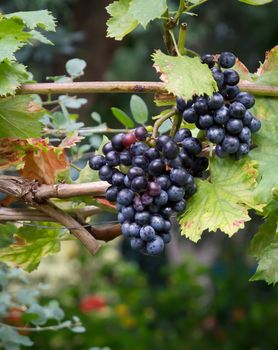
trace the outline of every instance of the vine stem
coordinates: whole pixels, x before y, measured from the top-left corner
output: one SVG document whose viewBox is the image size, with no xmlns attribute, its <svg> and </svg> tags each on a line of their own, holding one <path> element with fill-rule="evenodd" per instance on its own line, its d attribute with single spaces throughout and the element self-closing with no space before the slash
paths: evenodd
<svg viewBox="0 0 278 350">
<path fill-rule="evenodd" d="M 167 92 L 165 84 L 161 82 L 146 82 L 142 81 L 140 82 L 136 81 L 132 82 L 121 81 L 107 82 L 99 82 L 82 82 L 60 83 L 47 83 L 27 84 L 23 84 L 16 94 L 57 94 L 66 93 L 70 94 L 73 93 L 77 94 L 92 93 L 145 93 L 162 94 Z M 258 96 L 267 96 L 278 97 L 278 87 L 266 85 L 257 85 L 253 83 L 239 83 L 239 88 L 243 91 L 251 93 Z"/>
<path fill-rule="evenodd" d="M 129 132 L 134 129 L 113 129 L 106 127 L 102 128 L 96 127 L 89 127 L 85 128 L 82 128 L 78 130 L 77 131 L 80 136 L 89 136 L 92 134 L 101 134 L 108 133 L 106 134 L 112 133 L 110 134 L 119 133 L 125 133 Z M 43 132 L 45 135 L 64 136 L 67 134 L 67 131 L 62 129 L 54 129 L 44 128 Z"/>
<path fill-rule="evenodd" d="M 24 327 L 20 327 L 14 326 L 0 322 L 0 326 L 7 327 L 9 327 L 18 331 L 33 332 L 52 331 L 57 331 L 65 328 L 69 328 L 73 327 L 73 325 L 71 321 L 66 321 L 62 323 L 57 325 L 52 326 L 36 327 L 27 327 L 29 326 Z M 74 325 L 77 326 L 79 325 Z"/>
<path fill-rule="evenodd" d="M 154 123 L 152 135 L 152 139 L 154 139 L 156 138 L 158 134 L 158 130 L 161 125 L 168 119 L 175 115 L 176 114 L 176 110 L 172 110 L 158 119 L 157 119 L 155 123 Z"/>
</svg>

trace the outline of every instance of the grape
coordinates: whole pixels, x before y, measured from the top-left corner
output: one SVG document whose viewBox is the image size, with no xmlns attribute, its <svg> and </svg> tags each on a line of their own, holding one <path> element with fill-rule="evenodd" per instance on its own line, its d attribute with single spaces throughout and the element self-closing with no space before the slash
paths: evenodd
<svg viewBox="0 0 278 350">
<path fill-rule="evenodd" d="M 186 128 L 182 128 L 184 129 L 180 129 L 176 134 L 174 138 L 174 141 L 177 142 L 182 142 L 184 139 L 192 136 L 192 134 L 190 130 Z"/>
<path fill-rule="evenodd" d="M 135 215 L 135 222 L 139 225 L 147 225 L 149 222 L 151 217 L 149 212 L 147 211 L 143 211 L 141 212 L 137 212 Z"/>
<path fill-rule="evenodd" d="M 165 165 L 164 161 L 163 161 L 160 159 L 156 159 L 152 161 L 151 161 L 148 167 L 148 171 L 151 175 L 156 176 L 158 176 L 164 173 L 166 168 Z"/>
<path fill-rule="evenodd" d="M 243 104 L 242 104 L 238 102 L 235 102 L 231 104 L 229 108 L 229 112 L 230 116 L 234 118 L 243 119 L 244 115 L 245 115 L 246 109 Z"/>
<path fill-rule="evenodd" d="M 160 185 L 161 189 L 166 190 L 170 187 L 171 183 L 171 182 L 168 176 L 166 175 L 162 175 L 158 177 L 157 177 L 155 181 L 156 183 Z"/>
<path fill-rule="evenodd" d="M 128 171 L 127 175 L 130 180 L 134 179 L 136 177 L 140 176 L 144 176 L 144 170 L 142 168 L 138 167 L 131 167 Z"/>
<path fill-rule="evenodd" d="M 164 220 L 164 231 L 169 232 L 171 229 L 172 225 L 170 221 L 168 220 Z"/>
<path fill-rule="evenodd" d="M 177 157 L 169 161 L 168 164 L 169 164 L 171 168 L 179 168 L 183 166 L 183 162 L 180 156 L 177 156 Z"/>
<path fill-rule="evenodd" d="M 178 213 L 183 212 L 186 208 L 186 204 L 185 199 L 184 201 L 183 199 L 179 201 L 174 203 L 174 206 L 173 204 L 172 209 Z"/>
<path fill-rule="evenodd" d="M 156 148 L 160 151 L 162 151 L 163 146 L 169 141 L 172 139 L 168 136 L 166 135 L 162 135 L 158 137 L 156 141 Z"/>
<path fill-rule="evenodd" d="M 236 97 L 236 101 L 241 103 L 246 107 L 244 108 L 249 109 L 254 106 L 255 102 L 254 96 L 249 93 L 245 92 L 240 92 Z"/>
<path fill-rule="evenodd" d="M 109 142 L 105 144 L 102 149 L 103 154 L 105 155 L 109 152 L 113 150 L 114 150 L 114 149 L 111 142 Z"/>
<path fill-rule="evenodd" d="M 148 183 L 147 179 L 143 176 L 138 176 L 140 177 L 135 177 L 131 182 L 131 189 L 136 192 L 142 192 L 146 190 Z"/>
<path fill-rule="evenodd" d="M 158 236 L 156 236 L 154 240 L 150 242 L 147 242 L 146 246 L 146 250 L 148 254 L 152 255 L 156 255 L 161 253 L 164 249 L 164 242 L 162 238 Z"/>
<path fill-rule="evenodd" d="M 219 63 L 221 67 L 225 68 L 229 68 L 233 67 L 236 61 L 236 58 L 234 54 L 230 52 L 224 52 L 220 54 L 219 59 Z"/>
<path fill-rule="evenodd" d="M 123 207 L 121 210 L 121 212 L 122 214 L 126 221 L 127 220 L 132 220 L 134 218 L 135 212 L 132 206 L 126 206 L 128 207 Z"/>
<path fill-rule="evenodd" d="M 154 204 L 158 206 L 162 206 L 166 204 L 168 201 L 168 195 L 166 191 L 162 190 L 161 191 L 159 195 L 155 197 L 154 202 Z"/>
<path fill-rule="evenodd" d="M 225 91 L 225 97 L 227 100 L 231 100 L 233 99 L 239 94 L 240 90 L 238 86 L 231 86 L 227 85 Z"/>
<path fill-rule="evenodd" d="M 96 155 L 92 157 L 89 160 L 89 165 L 92 170 L 99 170 L 102 166 L 106 164 L 105 158 L 103 156 L 99 155 Z"/>
<path fill-rule="evenodd" d="M 165 218 L 170 218 L 173 213 L 174 213 L 172 208 L 167 206 L 163 208 L 160 211 L 161 215 Z"/>
<path fill-rule="evenodd" d="M 117 172 L 112 175 L 112 185 L 114 186 L 123 187 L 124 185 L 124 181 L 125 175 L 120 172 Z"/>
<path fill-rule="evenodd" d="M 145 208 L 145 207 L 142 202 L 140 197 L 138 196 L 137 195 L 134 199 L 133 204 L 133 208 L 134 208 L 136 212 L 143 212 Z"/>
<path fill-rule="evenodd" d="M 214 60 L 213 55 L 207 54 L 206 54 L 202 56 L 201 59 L 202 63 L 206 64 L 210 67 L 208 68 L 212 68 L 214 65 Z"/>
<path fill-rule="evenodd" d="M 202 149 L 202 146 L 200 141 L 199 140 L 199 139 L 192 137 L 188 137 L 190 138 L 186 138 L 182 143 L 182 147 L 183 145 L 184 150 L 193 155 L 196 155 L 200 153 Z"/>
<path fill-rule="evenodd" d="M 170 233 L 162 233 L 160 236 L 165 244 L 166 244 L 170 243 L 171 239 L 171 237 Z"/>
<path fill-rule="evenodd" d="M 250 124 L 250 129 L 252 133 L 254 133 L 258 131 L 261 127 L 261 123 L 259 119 L 258 121 L 258 119 L 254 117 L 251 121 Z"/>
<path fill-rule="evenodd" d="M 131 224 L 130 223 L 129 230 L 129 236 L 132 237 L 138 237 L 139 239 L 140 235 L 140 232 L 141 226 L 135 223 L 135 222 Z"/>
<path fill-rule="evenodd" d="M 108 201 L 115 202 L 117 198 L 118 192 L 118 188 L 114 186 L 110 186 L 106 191 L 106 197 Z"/>
<path fill-rule="evenodd" d="M 197 120 L 198 116 L 194 108 L 190 107 L 192 108 L 185 109 L 183 113 L 183 118 L 186 122 L 191 123 L 195 123 Z"/>
<path fill-rule="evenodd" d="M 214 122 L 221 125 L 226 123 L 229 119 L 228 108 L 226 106 L 222 106 L 222 107 L 218 109 L 215 113 L 214 117 Z"/>
<path fill-rule="evenodd" d="M 112 167 L 113 166 L 118 166 L 120 162 L 120 158 L 118 152 L 114 151 L 111 151 L 107 153 L 105 158 L 108 165 Z"/>
<path fill-rule="evenodd" d="M 161 192 L 161 187 L 158 183 L 154 182 L 149 182 L 148 187 L 148 191 L 149 195 L 155 197 L 153 196 L 158 196 Z"/>
<path fill-rule="evenodd" d="M 120 211 L 117 216 L 118 222 L 121 224 L 123 224 L 126 220 L 124 216 Z"/>
<path fill-rule="evenodd" d="M 149 162 L 147 158 L 142 155 L 138 156 L 133 157 L 132 161 L 132 165 L 133 167 L 137 167 L 141 168 L 146 171 L 148 168 Z"/>
<path fill-rule="evenodd" d="M 249 128 L 247 127 L 243 127 L 243 128 L 240 133 L 239 136 L 238 135 L 240 141 L 244 143 L 249 143 L 251 140 L 251 132 Z"/>
<path fill-rule="evenodd" d="M 250 126 L 251 121 L 254 117 L 252 113 L 248 110 L 247 110 L 244 115 L 243 120 L 243 124 L 246 126 Z"/>
<path fill-rule="evenodd" d="M 231 69 L 228 69 L 224 71 L 224 82 L 228 85 L 232 86 L 237 85 L 240 79 L 239 75 L 235 70 Z"/>
<path fill-rule="evenodd" d="M 215 67 L 214 66 L 211 70 L 214 78 L 216 82 L 219 89 L 221 89 L 224 83 L 224 75 L 220 69 Z"/>
<path fill-rule="evenodd" d="M 130 132 L 130 133 L 125 134 L 122 139 L 122 143 L 125 148 L 130 148 L 131 145 L 136 142 L 136 137 L 134 132 Z"/>
<path fill-rule="evenodd" d="M 204 157 L 196 157 L 196 158 L 193 164 L 192 169 L 194 172 L 195 173 L 200 173 L 204 171 L 208 168 L 208 158 Z"/>
<path fill-rule="evenodd" d="M 170 172 L 170 180 L 171 180 L 173 184 L 180 186 L 184 186 L 186 184 L 187 180 L 187 179 L 190 175 L 189 176 L 188 172 L 183 169 L 172 169 Z"/>
<path fill-rule="evenodd" d="M 140 141 L 143 141 L 147 139 L 148 133 L 147 129 L 143 126 L 142 126 L 135 128 L 135 134 L 136 138 Z"/>
<path fill-rule="evenodd" d="M 144 154 L 149 148 L 149 146 L 143 142 L 137 142 L 133 144 L 132 144 L 130 148 L 130 152 L 133 156 L 144 155 Z"/>
<path fill-rule="evenodd" d="M 165 227 L 165 220 L 161 217 L 163 216 L 157 215 L 153 215 L 151 218 L 150 223 L 151 227 L 156 231 L 163 231 Z"/>
<path fill-rule="evenodd" d="M 122 234 L 126 237 L 130 236 L 129 235 L 129 231 L 130 225 L 127 221 L 125 222 L 121 225 Z"/>
<path fill-rule="evenodd" d="M 131 238 L 130 243 L 132 249 L 137 250 L 142 250 L 140 249 L 144 248 L 145 244 L 143 240 L 140 238 Z"/>
<path fill-rule="evenodd" d="M 144 226 L 140 229 L 140 237 L 143 241 L 148 242 L 149 242 L 155 239 L 156 235 L 156 232 L 152 226 L 148 225 Z"/>
<path fill-rule="evenodd" d="M 102 166 L 99 170 L 99 176 L 101 180 L 106 181 L 112 178 L 113 172 L 112 168 L 106 165 Z"/>
<path fill-rule="evenodd" d="M 142 204 L 145 206 L 151 205 L 153 202 L 153 196 L 151 196 L 146 192 L 142 195 L 141 200 Z"/>
<path fill-rule="evenodd" d="M 222 146 L 218 144 L 215 149 L 215 152 L 218 157 L 223 158 L 228 154 L 223 150 Z"/>
<path fill-rule="evenodd" d="M 131 165 L 132 161 L 131 155 L 129 151 L 125 150 L 120 153 L 120 164 L 126 165 L 127 166 Z"/>
<path fill-rule="evenodd" d="M 117 202 L 123 205 L 127 205 L 126 206 L 131 204 L 134 198 L 134 192 L 129 189 L 122 189 L 118 194 L 117 198 Z"/>
<path fill-rule="evenodd" d="M 184 198 L 183 197 L 185 193 L 185 190 L 183 188 L 173 185 L 167 190 L 168 197 L 170 201 L 174 201 L 175 202 L 179 201 Z"/>
<path fill-rule="evenodd" d="M 183 112 L 185 109 L 187 105 L 185 101 L 183 101 L 185 100 L 179 97 L 176 98 L 177 109 L 178 109 L 180 113 L 184 113 Z"/>
<path fill-rule="evenodd" d="M 160 154 L 158 150 L 155 148 L 149 148 L 144 154 L 144 156 L 148 158 L 150 160 L 152 160 L 160 158 Z"/>
<path fill-rule="evenodd" d="M 228 135 L 226 137 L 225 135 L 222 145 L 223 151 L 224 151 L 230 154 L 236 153 L 239 148 L 239 141 L 237 137 Z"/>
<path fill-rule="evenodd" d="M 198 97 L 194 103 L 194 108 L 195 112 L 199 115 L 201 115 L 205 114 L 208 110 L 208 106 L 207 99 L 203 97 Z"/>
<path fill-rule="evenodd" d="M 179 153 L 179 148 L 175 142 L 170 140 L 165 144 L 163 145 L 163 149 L 162 147 L 164 157 L 168 159 L 172 159 L 176 158 Z"/>
<path fill-rule="evenodd" d="M 182 159 L 182 162 L 185 168 L 191 168 L 193 166 L 194 162 L 194 156 L 188 154 L 186 151 L 182 150 L 180 153 L 179 157 Z"/>
<path fill-rule="evenodd" d="M 124 149 L 123 140 L 124 135 L 123 133 L 119 133 L 119 134 L 114 135 L 111 140 L 112 145 L 114 149 L 114 150 L 118 151 L 122 151 Z"/>
<path fill-rule="evenodd" d="M 211 115 L 207 114 L 203 115 L 202 114 L 199 118 L 199 124 L 202 129 L 206 129 L 212 126 L 213 124 L 213 117 Z"/>
<path fill-rule="evenodd" d="M 219 93 L 214 93 L 213 96 L 208 99 L 208 107 L 213 110 L 216 110 L 222 107 L 224 103 L 224 100 L 223 96 Z"/>
<path fill-rule="evenodd" d="M 127 175 L 125 175 L 124 179 L 124 183 L 125 187 L 129 188 L 131 185 L 131 181 Z"/>
<path fill-rule="evenodd" d="M 243 128 L 243 124 L 241 120 L 239 119 L 231 119 L 227 122 L 226 127 L 227 131 L 231 134 L 237 134 L 241 132 Z"/>
</svg>

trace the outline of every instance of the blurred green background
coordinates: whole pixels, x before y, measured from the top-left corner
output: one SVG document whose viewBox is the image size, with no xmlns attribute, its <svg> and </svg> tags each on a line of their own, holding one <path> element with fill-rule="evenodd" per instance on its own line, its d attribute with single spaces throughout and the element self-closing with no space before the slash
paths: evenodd
<svg viewBox="0 0 278 350">
<path fill-rule="evenodd" d="M 114 350 L 146 349 L 161 350 L 211 350 L 215 349 L 234 350 L 278 350 L 276 327 L 278 320 L 278 287 L 269 287 L 264 282 L 252 283 L 248 281 L 255 269 L 255 262 L 249 259 L 247 253 L 248 243 L 260 223 L 255 216 L 251 222 L 231 239 L 220 233 L 205 233 L 202 241 L 196 245 L 180 237 L 176 226 L 173 241 L 163 257 L 150 258 L 132 253 L 121 239 L 107 245 L 99 256 L 92 258 L 75 243 L 64 243 L 63 252 L 56 257 L 48 258 L 33 276 L 33 283 L 47 282 L 56 293 L 50 296 L 58 299 L 69 315 L 74 314 L 79 315 L 87 329 L 87 333 L 74 335 L 66 331 L 35 335 L 36 349 L 76 349 L 87 350 L 93 347 L 108 347 Z M 64 0 L 1 0 L 0 12 L 28 11 L 47 8 L 52 11 L 58 21 L 57 32 L 49 36 L 56 46 L 42 46 L 22 49 L 18 57 L 33 73 L 36 80 L 45 81 L 46 75 L 63 75 L 65 62 L 70 58 L 77 57 L 88 61 L 84 80 L 157 80 L 150 57 L 154 49 L 163 48 L 161 26 L 155 23 L 150 25 L 147 32 L 139 29 L 119 43 L 105 37 L 107 15 L 104 8 L 112 1 Z M 234 52 L 247 66 L 251 71 L 255 71 L 264 57 L 264 53 L 277 43 L 278 33 L 278 0 L 261 7 L 252 7 L 234 0 L 210 0 L 197 11 L 199 17 L 190 17 L 186 19 L 189 25 L 187 47 L 202 53 L 217 53 L 224 50 Z M 89 127 L 93 122 L 89 115 L 96 110 L 111 127 L 121 127 L 112 116 L 110 108 L 115 105 L 129 113 L 129 95 L 111 95 L 87 95 L 88 103 L 81 112 L 81 120 Z M 143 96 L 153 114 L 159 110 L 153 105 L 152 96 Z M 177 1 L 172 1 L 172 6 L 177 6 Z"/>
</svg>

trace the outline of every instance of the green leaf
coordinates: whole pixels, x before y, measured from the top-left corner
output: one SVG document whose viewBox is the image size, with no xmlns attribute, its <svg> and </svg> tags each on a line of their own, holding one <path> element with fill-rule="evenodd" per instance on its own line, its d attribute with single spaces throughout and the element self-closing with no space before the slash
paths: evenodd
<svg viewBox="0 0 278 350">
<path fill-rule="evenodd" d="M 271 200 L 272 194 L 272 190 L 278 186 L 278 141 L 277 137 L 278 133 L 277 112 L 278 108 L 278 100 L 274 98 L 256 98 L 256 104 L 254 109 L 253 107 L 254 114 L 262 120 L 262 127 L 258 133 L 254 135 L 253 140 L 258 147 L 254 149 L 250 152 L 250 157 L 257 162 L 258 166 L 259 174 L 258 178 L 259 182 L 255 192 L 258 200 L 262 203 L 267 203 Z"/>
<path fill-rule="evenodd" d="M 3 248 L 8 246 L 14 242 L 13 236 L 16 232 L 17 231 L 17 227 L 13 224 L 12 223 L 9 223 L 5 224 L 0 224 L 0 248 Z"/>
<path fill-rule="evenodd" d="M 38 107 L 38 105 L 34 104 L 32 96 L 22 96 L 9 97 L 0 99 L 0 137 L 17 137 L 21 138 L 38 137 L 40 136 L 41 128 L 41 123 L 38 121 L 43 114 L 44 110 Z"/>
<path fill-rule="evenodd" d="M 132 0 L 130 4 L 129 11 L 138 22 L 145 28 L 149 22 L 157 18 L 160 18 L 167 9 L 167 4 L 166 0 Z"/>
<path fill-rule="evenodd" d="M 253 163 L 247 159 L 236 162 L 228 160 L 216 159 L 210 159 L 210 180 L 197 180 L 197 193 L 188 200 L 188 210 L 179 216 L 179 221 L 181 228 L 181 233 L 195 242 L 200 239 L 203 231 L 207 230 L 215 232 L 219 229 L 230 236 L 231 236 L 240 229 L 244 227 L 244 223 L 250 220 L 248 213 L 248 208 L 262 209 L 254 202 L 253 192 L 255 185 L 255 179 L 256 173 Z"/>
<path fill-rule="evenodd" d="M 33 345 L 33 342 L 26 336 L 20 335 L 16 330 L 11 327 L 7 325 L 1 325 L 0 328 L 0 336 L 1 342 L 3 345 L 5 350 L 6 349 L 20 349 L 19 345 L 28 346 L 28 347 Z"/>
<path fill-rule="evenodd" d="M 112 107 L 111 110 L 113 114 L 118 120 L 119 122 L 127 128 L 132 128 L 134 127 L 134 123 L 125 112 L 118 108 L 114 107 Z"/>
<path fill-rule="evenodd" d="M 208 66 L 201 63 L 200 58 L 196 57 L 169 56 L 164 54 L 158 50 L 153 54 L 154 66 L 161 75 L 161 80 L 165 82 L 167 91 L 187 100 L 191 99 L 195 95 L 202 95 L 206 94 L 210 96 L 217 90 L 217 85 Z"/>
<path fill-rule="evenodd" d="M 148 119 L 148 108 L 143 99 L 140 97 L 136 95 L 132 95 L 130 102 L 130 107 L 134 120 L 139 124 L 144 124 Z"/>
<path fill-rule="evenodd" d="M 54 45 L 51 41 L 46 38 L 42 33 L 36 30 L 32 30 L 28 33 L 31 35 L 32 39 L 36 40 L 42 43 L 50 45 Z"/>
<path fill-rule="evenodd" d="M 7 18 L 13 18 L 19 19 L 30 29 L 34 29 L 37 27 L 39 27 L 47 31 L 55 31 L 56 24 L 53 16 L 50 11 L 46 10 L 41 10 L 37 11 L 33 11 L 19 12 L 11 13 L 4 16 Z"/>
<path fill-rule="evenodd" d="M 278 86 L 278 73 L 277 75 L 278 69 L 278 45 L 273 48 L 270 51 L 266 52 L 265 60 L 264 62 L 257 71 L 256 73 L 251 76 L 253 82 L 257 84 L 258 85 L 267 85 Z"/>
<path fill-rule="evenodd" d="M 17 243 L 3 249 L 0 249 L 0 261 L 11 263 L 22 268 L 27 271 L 30 272 L 37 268 L 42 258 L 48 255 L 54 254 L 60 251 L 60 239 L 61 230 L 59 225 L 56 225 L 58 229 L 48 229 L 37 227 L 22 227 L 18 229 L 17 235 L 19 239 L 19 243 Z M 55 226 L 55 224 L 51 223 L 51 227 Z"/>
<path fill-rule="evenodd" d="M 258 6 L 266 4 L 271 2 L 274 0 L 238 0 L 241 2 L 251 5 Z"/>
<path fill-rule="evenodd" d="M 11 62 L 3 61 L 5 62 L 0 63 L 0 96 L 5 96 L 8 94 L 14 94 L 17 88 L 28 79 L 29 76 L 24 66 L 23 65 Z"/>
<path fill-rule="evenodd" d="M 120 0 L 118 1 L 114 1 L 113 3 L 106 7 L 107 12 L 111 17 L 107 22 L 107 36 L 114 38 L 117 40 L 122 40 L 125 35 L 126 35 L 135 29 L 139 23 L 133 16 L 130 12 L 130 6 L 131 0 Z"/>
<path fill-rule="evenodd" d="M 31 323 L 35 325 L 44 325 L 47 321 L 47 316 L 45 310 L 45 308 L 41 306 L 35 302 L 36 303 L 31 304 L 31 306 L 27 309 L 26 314 L 28 314 L 32 315 L 32 318 L 30 318 Z"/>
<path fill-rule="evenodd" d="M 92 112 L 91 114 L 91 118 L 99 124 L 101 124 L 102 121 L 101 116 L 100 114 L 96 112 Z"/>
<path fill-rule="evenodd" d="M 73 109 L 78 109 L 80 108 L 87 103 L 87 99 L 83 98 L 78 98 L 70 96 L 64 95 L 60 95 L 58 99 L 65 107 Z"/>
<path fill-rule="evenodd" d="M 87 162 L 85 166 L 81 171 L 79 174 L 79 175 L 78 179 L 73 182 L 76 183 L 80 183 L 93 182 L 100 181 L 98 173 L 98 171 L 95 171 L 90 168 L 88 162 Z"/>
<path fill-rule="evenodd" d="M 86 61 L 76 58 L 74 58 L 66 62 L 66 70 L 69 75 L 73 78 L 76 78 L 81 76 L 84 75 L 84 69 L 85 69 L 87 65 Z"/>
</svg>

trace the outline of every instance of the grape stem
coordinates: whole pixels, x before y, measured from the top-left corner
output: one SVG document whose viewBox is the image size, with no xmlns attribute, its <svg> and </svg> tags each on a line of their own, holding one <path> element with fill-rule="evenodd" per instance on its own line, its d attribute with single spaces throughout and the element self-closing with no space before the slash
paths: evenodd
<svg viewBox="0 0 278 350">
<path fill-rule="evenodd" d="M 156 121 L 154 124 L 153 129 L 152 135 L 152 139 L 156 139 L 158 134 L 158 131 L 161 125 L 167 120 L 172 117 L 176 114 L 176 109 L 171 109 L 167 114 L 163 115 L 158 119 Z"/>
<path fill-rule="evenodd" d="M 180 128 L 181 123 L 182 121 L 182 117 L 181 112 L 180 114 L 177 110 L 174 116 L 173 124 L 169 135 L 170 137 L 174 137 L 177 132 Z"/>
</svg>

